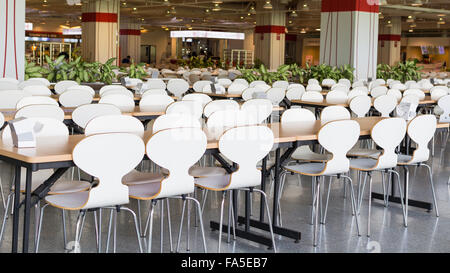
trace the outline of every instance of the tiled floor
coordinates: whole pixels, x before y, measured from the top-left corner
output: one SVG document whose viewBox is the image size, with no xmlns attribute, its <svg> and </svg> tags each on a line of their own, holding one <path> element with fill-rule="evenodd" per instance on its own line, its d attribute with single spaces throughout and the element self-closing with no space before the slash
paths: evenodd
<svg viewBox="0 0 450 273">
<path fill-rule="evenodd" d="M 400 205 L 392 203 L 386 209 L 380 201 L 374 201 L 372 208 L 372 237 L 367 238 L 367 186 L 361 213 L 361 237 L 357 236 L 354 218 L 351 214 L 350 198 L 343 199 L 343 183 L 336 180 L 332 183 L 332 187 L 326 225 L 321 225 L 319 235 L 319 244 L 315 249 L 312 245 L 312 226 L 310 222 L 311 184 L 309 177 L 303 177 L 300 184 L 296 176 L 288 176 L 288 181 L 283 193 L 281 202 L 284 227 L 295 229 L 302 232 L 302 239 L 298 244 L 290 239 L 276 236 L 276 241 L 279 252 L 369 252 L 373 251 L 390 252 L 450 252 L 450 186 L 448 185 L 450 172 L 450 145 L 447 145 L 445 152 L 441 150 L 440 138 L 436 137 L 436 155 L 429 161 L 434 171 L 434 182 L 436 187 L 440 216 L 436 219 L 434 211 L 428 212 L 422 209 L 409 207 L 409 224 L 406 229 L 403 225 L 402 211 Z M 64 252 L 61 217 L 61 211 L 54 208 L 47 208 L 44 218 L 40 248 L 40 252 Z M 117 252 L 138 252 L 138 246 L 132 219 L 128 213 L 124 211 L 118 215 Z M 220 195 L 212 193 L 208 197 L 204 217 L 207 246 L 209 252 L 217 252 L 218 232 L 209 228 L 210 219 L 219 220 L 220 206 Z M 411 168 L 410 198 L 432 202 L 431 193 L 425 168 Z M 224 233 L 222 244 L 222 252 L 248 253 L 253 252 L 270 252 L 267 247 L 238 238 L 230 243 L 226 243 L 226 233 Z M 86 219 L 81 241 L 81 252 L 96 252 L 94 221 L 93 213 L 88 213 Z M 171 210 L 173 244 L 175 248 L 180 221 L 181 200 L 170 200 Z M 192 216 L 190 239 L 190 252 L 203 252 L 200 230 L 194 227 Z M 154 213 L 153 252 L 160 252 L 160 216 L 158 208 Z M 0 252 L 9 252 L 11 248 L 11 234 L 12 218 L 8 218 L 4 238 L 0 248 Z M 67 231 L 68 241 L 73 240 L 75 231 L 77 212 L 67 212 Z M 103 252 L 106 240 L 109 212 L 104 211 L 102 220 Z M 185 226 L 179 252 L 186 252 L 187 239 Z M 164 232 L 164 251 L 168 252 L 170 248 L 166 224 Z M 381 191 L 380 175 L 376 174 L 374 178 L 374 191 Z M 255 195 L 253 202 L 253 215 L 258 215 L 259 196 Z M 134 200 L 130 205 L 133 210 L 138 211 Z M 148 202 L 142 207 L 146 218 Z M 10 182 L 2 180 L 5 189 Z M 357 183 L 353 173 L 355 190 Z M 146 238 L 142 245 L 148 244 Z M 239 200 L 243 201 L 242 193 Z"/>
</svg>

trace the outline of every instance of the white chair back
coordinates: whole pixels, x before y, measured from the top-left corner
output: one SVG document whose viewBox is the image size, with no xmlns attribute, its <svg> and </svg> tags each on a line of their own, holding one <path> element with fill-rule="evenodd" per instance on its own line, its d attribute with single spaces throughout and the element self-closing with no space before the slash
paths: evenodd
<svg viewBox="0 0 450 273">
<path fill-rule="evenodd" d="M 301 100 L 307 102 L 323 102 L 324 98 L 322 94 L 320 92 L 312 91 L 306 91 L 302 96 Z"/>
<path fill-rule="evenodd" d="M 43 85 L 47 87 L 51 86 L 50 85 L 50 83 L 47 79 L 43 78 L 31 78 L 29 79 L 24 81 L 19 84 L 19 88 L 23 90 L 26 86 L 35 85 Z"/>
<path fill-rule="evenodd" d="M 308 85 L 320 85 L 319 81 L 316 79 L 309 79 L 308 81 Z"/>
<path fill-rule="evenodd" d="M 331 87 L 336 84 L 336 81 L 332 79 L 324 79 L 322 82 L 322 86 L 328 87 L 332 88 Z"/>
<path fill-rule="evenodd" d="M 155 120 L 152 127 L 153 133 L 159 132 L 159 131 L 167 129 L 178 128 L 201 128 L 201 124 L 199 120 L 194 118 L 193 117 L 189 115 L 185 115 L 177 113 L 172 113 L 174 114 L 167 114 L 160 116 L 156 119 Z"/>
<path fill-rule="evenodd" d="M 350 80 L 348 79 L 342 78 L 344 79 L 340 79 L 338 82 L 339 84 L 343 84 L 344 85 L 348 87 L 346 88 L 350 89 L 352 86 L 352 84 Z"/>
<path fill-rule="evenodd" d="M 316 84 L 308 84 L 306 88 L 307 93 L 309 91 L 321 92 L 322 91 L 322 87 L 320 85 Z"/>
<path fill-rule="evenodd" d="M 400 100 L 401 102 L 401 100 L 403 96 L 402 92 L 396 89 L 389 89 L 387 93 L 386 94 L 386 95 L 390 95 L 395 97 L 399 103 Z"/>
<path fill-rule="evenodd" d="M 88 122 L 92 119 L 100 116 L 109 115 L 121 115 L 121 110 L 117 107 L 111 104 L 87 104 L 77 107 L 72 113 L 72 119 L 80 128 L 85 128 Z"/>
<path fill-rule="evenodd" d="M 325 107 L 322 111 L 320 116 L 321 124 L 323 125 L 329 122 L 339 120 L 343 120 L 350 119 L 351 117 L 350 113 L 345 107 L 336 105 L 335 106 L 331 106 Z"/>
<path fill-rule="evenodd" d="M 30 97 L 25 97 L 18 101 L 16 107 L 16 109 L 19 109 L 23 107 L 28 105 L 41 104 L 47 104 L 59 106 L 58 102 L 54 99 L 50 97 L 44 96 L 32 96 Z"/>
<path fill-rule="evenodd" d="M 24 86 L 23 91 L 30 93 L 34 96 L 48 96 L 52 95 L 52 93 L 50 89 L 46 86 L 42 85 L 29 85 L 25 87 Z"/>
<path fill-rule="evenodd" d="M 207 104 L 212 101 L 211 97 L 208 96 L 208 95 L 201 93 L 191 93 L 193 94 L 188 94 L 184 96 L 183 96 L 182 100 L 185 101 L 195 101 L 201 104 L 203 108 L 206 104 Z"/>
<path fill-rule="evenodd" d="M 106 85 L 102 87 L 101 87 L 99 91 L 99 96 L 101 97 L 103 93 L 109 90 L 116 89 L 121 89 L 128 90 L 127 88 L 121 85 Z"/>
<path fill-rule="evenodd" d="M 164 90 L 166 89 L 149 89 L 145 91 L 144 92 L 141 96 L 141 98 L 142 98 L 148 95 L 166 95 L 166 96 L 168 95 L 167 91 Z"/>
<path fill-rule="evenodd" d="M 116 106 L 123 112 L 132 112 L 135 108 L 135 104 L 134 99 L 129 96 L 122 94 L 111 94 L 105 95 L 104 93 L 104 96 L 100 98 L 99 103 L 100 104 L 111 104 Z M 111 91 L 110 91 L 106 93 L 113 92 Z"/>
<path fill-rule="evenodd" d="M 165 111 L 166 114 L 171 114 L 175 113 L 189 115 L 195 119 L 199 119 L 202 117 L 203 109 L 201 104 L 195 101 L 176 101 L 167 106 L 166 110 Z"/>
<path fill-rule="evenodd" d="M 215 89 L 216 89 L 215 93 L 218 94 L 225 94 L 226 92 L 226 91 L 225 87 L 219 84 L 214 84 Z M 211 85 L 207 84 L 209 85 L 204 85 L 203 88 L 202 93 L 211 94 L 212 92 L 212 90 Z"/>
<path fill-rule="evenodd" d="M 351 100 L 349 106 L 352 112 L 356 114 L 358 118 L 362 117 L 365 117 L 371 108 L 372 104 L 372 100 L 369 96 L 365 95 L 359 95 L 361 96 L 357 96 Z"/>
<path fill-rule="evenodd" d="M 193 84 L 193 88 L 195 92 L 203 92 L 203 90 L 204 86 L 209 85 L 212 83 L 211 81 L 207 80 L 202 80 L 198 81 Z"/>
<path fill-rule="evenodd" d="M 16 90 L 20 89 L 19 85 L 19 81 L 15 79 L 7 78 L 0 78 L 0 91 L 5 90 Z"/>
<path fill-rule="evenodd" d="M 241 84 L 244 85 L 247 89 L 249 86 L 249 84 L 247 80 L 240 78 L 236 79 L 232 82 L 237 84 Z"/>
<path fill-rule="evenodd" d="M 149 89 L 161 89 L 165 90 L 167 86 L 166 85 L 162 79 L 149 79 L 146 81 L 146 85 L 147 85 Z"/>
<path fill-rule="evenodd" d="M 267 99 L 252 99 L 245 102 L 241 105 L 241 110 L 245 111 L 249 113 L 249 115 L 253 115 L 256 116 L 257 122 L 260 123 L 264 122 L 266 119 L 270 117 L 273 111 L 273 106 L 271 101 Z"/>
<path fill-rule="evenodd" d="M 387 95 L 386 94 L 388 90 L 389 89 L 385 86 L 378 86 L 371 89 L 370 94 L 373 98 L 376 98 L 383 95 Z"/>
<path fill-rule="evenodd" d="M 59 106 L 46 104 L 38 105 L 40 104 L 34 104 L 36 105 L 31 105 L 25 106 L 17 110 L 16 115 L 15 113 L 15 118 L 23 117 L 30 118 L 34 117 L 37 118 L 53 118 L 59 121 L 63 122 L 65 118 L 65 116 L 64 112 Z"/>
<path fill-rule="evenodd" d="M 142 98 L 139 103 L 139 106 L 141 111 L 157 112 L 163 112 L 166 110 L 167 106 L 174 102 L 174 99 L 166 94 L 167 95 L 147 95 L 143 97 Z"/>
<path fill-rule="evenodd" d="M 32 95 L 28 93 L 21 90 L 0 90 L 0 109 L 16 109 L 17 103 L 22 99 L 26 97 L 31 97 Z"/>
<path fill-rule="evenodd" d="M 78 85 L 79 84 L 75 81 L 69 80 L 64 80 L 56 83 L 54 87 L 54 91 L 58 94 L 61 94 L 66 91 L 67 88 L 69 87 Z"/>
<path fill-rule="evenodd" d="M 354 98 L 358 96 L 367 96 L 368 93 L 367 92 L 360 89 L 354 89 L 350 91 L 347 95 L 347 102 L 349 102 Z"/>
<path fill-rule="evenodd" d="M 274 105 L 279 105 L 284 98 L 286 93 L 285 89 L 281 88 L 270 88 L 270 89 L 266 91 L 267 99 L 269 99 L 272 103 Z"/>
<path fill-rule="evenodd" d="M 93 96 L 95 96 L 95 91 L 91 86 L 85 85 L 72 85 L 74 86 L 67 87 L 65 92 L 75 90 L 80 90 L 87 91 Z"/>
<path fill-rule="evenodd" d="M 394 96 L 388 95 L 384 95 L 377 97 L 374 101 L 374 108 L 379 112 L 380 112 L 382 117 L 389 117 L 389 114 L 394 110 L 397 105 L 397 100 Z"/>
<path fill-rule="evenodd" d="M 414 95 L 418 97 L 420 101 L 421 100 L 424 100 L 425 96 L 425 94 L 422 90 L 418 89 L 409 89 L 405 91 L 404 91 L 403 95 L 406 96 L 410 95 Z"/>
<path fill-rule="evenodd" d="M 435 89 L 433 90 L 432 88 L 431 93 L 431 100 L 433 100 L 437 101 L 442 97 L 446 96 L 448 93 L 449 92 L 444 89 L 442 89 L 438 88 L 440 89 Z"/>
<path fill-rule="evenodd" d="M 232 83 L 233 82 L 229 79 L 225 78 L 220 78 L 222 79 L 218 79 L 217 83 L 220 85 L 221 85 L 226 88 L 228 88 Z"/>
<path fill-rule="evenodd" d="M 300 100 L 302 96 L 305 92 L 305 88 L 301 85 L 301 87 L 294 87 L 287 89 L 286 94 L 286 98 L 291 101 L 294 100 Z"/>
<path fill-rule="evenodd" d="M 189 86 L 188 82 L 182 79 L 172 79 L 168 81 L 167 87 L 168 91 L 172 93 L 175 97 L 181 98 L 184 93 L 188 91 L 189 87 Z"/>
<path fill-rule="evenodd" d="M 110 89 L 106 91 L 105 91 L 99 96 L 102 98 L 107 97 L 105 96 L 116 95 L 124 95 L 129 97 L 132 99 L 134 99 L 134 93 L 127 89 L 117 88 L 115 89 Z"/>
<path fill-rule="evenodd" d="M 299 108 L 292 108 L 283 112 L 282 116 L 280 121 L 283 126 L 288 125 L 298 126 L 300 124 L 298 123 L 309 122 L 315 122 L 316 120 L 315 116 L 313 112 L 307 109 Z"/>
<path fill-rule="evenodd" d="M 289 82 L 288 81 L 280 80 L 279 81 L 275 81 L 272 85 L 273 88 L 281 88 L 285 90 L 287 90 L 288 86 L 289 86 Z"/>
<path fill-rule="evenodd" d="M 235 110 L 239 110 L 240 108 L 239 104 L 236 102 L 237 101 L 224 99 L 225 100 L 216 100 L 212 101 L 205 105 L 204 110 L 203 108 L 203 113 L 206 118 L 209 118 L 211 114 L 215 112 L 215 111 L 222 110 L 230 109 Z"/>
<path fill-rule="evenodd" d="M 331 88 L 330 90 L 332 91 L 336 90 L 341 91 L 347 93 L 350 91 L 350 88 L 346 85 L 338 83 L 339 84 L 334 84 Z"/>
<path fill-rule="evenodd" d="M 242 94 L 245 89 L 247 88 L 246 86 L 242 84 L 236 83 L 233 82 L 228 88 L 227 92 L 229 93 L 227 94 Z"/>
<path fill-rule="evenodd" d="M 442 111 L 442 113 L 439 120 L 442 123 L 450 123 L 450 94 L 439 99 L 438 104 Z"/>
<path fill-rule="evenodd" d="M 102 116 L 99 116 L 92 119 L 88 122 L 85 128 L 84 132 L 86 136 L 97 134 L 114 133 L 131 133 L 139 135 L 141 137 L 143 137 L 144 131 L 144 127 L 141 121 L 134 117 L 125 115 L 106 115 Z"/>
<path fill-rule="evenodd" d="M 391 89 L 397 89 L 401 91 L 405 91 L 407 88 L 404 84 L 400 83 L 396 83 L 392 85 Z"/>
<path fill-rule="evenodd" d="M 246 101 L 252 99 L 253 99 L 253 94 L 256 92 L 260 92 L 257 88 L 253 87 L 248 87 L 250 88 L 245 89 L 242 94 L 242 97 L 244 101 Z"/>
<path fill-rule="evenodd" d="M 343 104 L 347 103 L 348 98 L 347 93 L 344 92 L 339 90 L 335 90 L 327 93 L 326 97 L 326 101 L 327 103 L 336 104 Z"/>
<path fill-rule="evenodd" d="M 89 90 L 83 89 L 67 89 L 67 91 L 66 91 L 59 96 L 59 102 L 62 106 L 67 107 L 77 107 L 82 105 L 89 104 L 91 103 L 93 99 L 93 95 L 92 94 Z"/>
<path fill-rule="evenodd" d="M 428 148 L 428 145 L 435 133 L 437 125 L 437 121 L 435 115 L 419 115 L 412 119 L 409 123 L 407 127 L 407 133 L 410 138 L 417 144 L 416 148 L 413 153 L 412 157 L 409 163 L 418 163 L 426 161 L 429 159 L 430 151 Z"/>
<path fill-rule="evenodd" d="M 404 96 L 401 100 L 400 103 L 410 103 L 416 105 L 418 105 L 420 101 L 419 97 L 415 95 L 408 95 Z"/>
<path fill-rule="evenodd" d="M 128 186 L 122 184 L 122 178 L 133 169 L 142 161 L 145 151 L 145 146 L 141 138 L 133 134 L 123 133 L 113 133 L 111 134 L 101 134 L 89 136 L 80 141 L 75 147 L 72 154 L 74 163 L 83 171 L 92 176 L 98 178 L 99 182 L 97 186 L 90 189 L 88 200 L 80 209 L 85 209 L 126 204 L 129 202 L 129 197 Z"/>
<path fill-rule="evenodd" d="M 266 85 L 266 82 L 261 80 L 256 80 L 258 81 L 254 81 L 249 84 L 250 89 L 252 87 L 256 87 L 258 85 Z"/>
</svg>

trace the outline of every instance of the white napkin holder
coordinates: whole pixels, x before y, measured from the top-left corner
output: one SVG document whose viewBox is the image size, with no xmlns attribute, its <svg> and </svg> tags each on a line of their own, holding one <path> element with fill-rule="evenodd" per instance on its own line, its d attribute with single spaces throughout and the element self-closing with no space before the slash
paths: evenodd
<svg viewBox="0 0 450 273">
<path fill-rule="evenodd" d="M 131 84 L 130 79 L 128 76 L 126 77 L 122 77 L 121 80 L 121 84 L 126 87 L 127 86 Z"/>
<path fill-rule="evenodd" d="M 258 91 L 260 92 L 255 92 L 252 94 L 252 98 L 255 99 L 267 99 L 267 95 L 266 92 Z"/>
<path fill-rule="evenodd" d="M 417 112 L 416 112 L 418 105 L 407 102 L 401 102 L 396 108 L 396 116 L 404 119 L 407 121 L 411 120 L 412 119 L 416 116 Z"/>
<path fill-rule="evenodd" d="M 8 122 L 11 130 L 12 141 L 14 146 L 18 148 L 27 148 L 36 147 L 36 134 L 40 132 L 44 125 L 32 119 L 21 117 Z"/>
</svg>

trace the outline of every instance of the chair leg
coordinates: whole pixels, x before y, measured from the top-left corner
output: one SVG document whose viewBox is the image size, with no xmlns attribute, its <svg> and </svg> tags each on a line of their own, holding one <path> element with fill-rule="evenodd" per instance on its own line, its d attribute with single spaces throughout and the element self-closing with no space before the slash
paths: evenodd
<svg viewBox="0 0 450 273">
<path fill-rule="evenodd" d="M 191 200 L 192 201 L 196 204 L 197 210 L 199 217 L 201 231 L 203 243 L 204 252 L 207 253 L 207 249 L 205 236 L 203 222 L 202 212 L 201 208 L 200 203 L 197 199 L 189 197 L 186 197 L 187 200 Z"/>
<path fill-rule="evenodd" d="M 156 204 L 156 200 L 152 200 L 151 203 L 152 203 L 150 212 L 149 213 L 149 221 L 150 219 L 149 226 L 149 236 L 148 240 L 147 253 L 151 253 L 152 238 L 153 220 L 153 216 L 154 208 Z"/>
<path fill-rule="evenodd" d="M 355 195 L 353 187 L 353 183 L 351 178 L 349 176 L 343 175 L 342 177 L 348 181 L 350 188 L 351 199 L 352 207 L 352 214 L 356 217 L 356 221 L 357 231 L 358 236 L 361 236 L 360 232 L 359 223 L 359 216 L 357 212 L 356 204 Z"/>
<path fill-rule="evenodd" d="M 313 237 L 313 246 L 315 247 L 317 246 L 318 236 L 319 217 L 319 213 L 320 193 L 320 181 L 321 180 L 317 179 L 315 181 L 315 196 L 313 204 L 314 210 L 314 218 Z"/>
<path fill-rule="evenodd" d="M 428 170 L 429 176 L 429 180 L 432 192 L 432 194 L 434 205 L 436 216 L 437 217 L 439 217 L 439 213 L 438 208 L 436 195 L 434 187 L 433 176 L 431 167 L 429 165 L 425 164 L 422 163 L 421 166 L 425 166 Z M 449 176 L 449 180 L 450 182 L 450 178 Z"/>
<path fill-rule="evenodd" d="M 143 253 L 143 250 L 140 237 L 140 231 L 139 229 L 137 217 L 133 210 L 130 209 L 126 207 L 122 207 L 123 210 L 130 212 L 133 218 L 135 225 L 136 234 L 138 242 L 139 248 L 140 253 Z"/>
<path fill-rule="evenodd" d="M 137 200 L 137 215 L 138 219 L 139 229 L 141 232 L 140 236 L 142 236 L 142 225 L 141 221 L 142 223 L 141 218 L 142 220 L 141 210 L 140 201 L 142 200 Z"/>
<path fill-rule="evenodd" d="M 186 199 L 183 199 L 183 204 L 182 208 L 181 219 L 179 231 L 177 243 L 176 249 L 176 253 L 180 252 L 179 251 L 180 244 L 182 232 L 183 223 L 184 219 L 184 215 L 186 207 Z M 200 215 L 200 220 L 202 217 L 202 215 Z"/>
<path fill-rule="evenodd" d="M 65 211 L 66 210 L 62 209 L 62 221 L 63 233 L 63 237 L 64 249 L 66 249 L 67 242 L 66 227 L 65 215 Z"/>
<path fill-rule="evenodd" d="M 404 222 L 404 226 L 407 227 L 407 215 L 405 211 L 405 205 L 403 200 L 404 200 L 403 192 L 401 184 L 400 176 L 398 172 L 394 170 L 390 170 L 388 171 L 394 173 L 397 177 L 399 191 L 400 193 L 400 197 L 402 209 Z M 408 183 L 408 181 L 405 182 Z"/>
<path fill-rule="evenodd" d="M 311 177 L 312 181 L 312 187 L 311 185 L 312 193 L 312 197 L 311 214 L 311 225 L 314 225 L 315 206 L 316 194 L 316 184 L 318 180 L 317 177 Z"/>
<path fill-rule="evenodd" d="M 368 212 L 367 229 L 367 237 L 370 237 L 370 233 L 371 215 L 371 206 L 372 200 L 371 196 L 372 190 L 372 175 L 369 171 L 368 175 L 369 177 L 369 188 L 368 205 Z"/>
<path fill-rule="evenodd" d="M 2 201 L 3 207 L 5 210 L 6 206 L 6 203 L 4 195 L 3 187 L 1 181 L 0 182 L 0 190 Z"/>
<path fill-rule="evenodd" d="M 94 219 L 95 232 L 96 240 L 96 244 L 98 254 L 100 252 L 99 243 L 99 237 L 98 222 L 97 213 L 95 210 L 93 213 Z"/>
<path fill-rule="evenodd" d="M 173 250 L 172 234 L 171 221 L 169 199 L 166 199 L 167 215 L 168 230 L 169 236 L 170 251 L 172 254 Z"/>
<path fill-rule="evenodd" d="M 163 250 L 164 234 L 164 200 L 161 200 L 160 205 L 160 252 L 163 253 Z"/>
<path fill-rule="evenodd" d="M 187 233 L 187 238 L 186 247 L 186 251 L 190 251 L 190 235 L 191 213 L 191 207 L 189 202 L 187 202 L 187 229 L 186 227 Z"/>
<path fill-rule="evenodd" d="M 8 216 L 9 207 L 11 203 L 11 201 L 13 197 L 13 192 L 9 193 L 11 194 L 8 194 L 6 205 L 3 218 L 0 234 L 0 245 L 1 245 L 2 240 L 4 232 L 5 226 Z"/>
<path fill-rule="evenodd" d="M 264 202 L 266 206 L 267 217 L 269 225 L 271 236 L 273 249 L 276 254 L 277 251 L 273 230 L 272 224 L 269 207 L 267 200 L 267 196 L 265 192 L 261 190 L 257 189 L 252 189 L 255 191 L 260 193 L 261 194 L 261 198 L 264 198 Z"/>
<path fill-rule="evenodd" d="M 409 171 L 408 166 L 403 166 L 405 171 L 405 202 L 404 200 L 405 206 L 405 228 L 407 225 L 408 218 L 408 214 L 409 192 Z"/>
<path fill-rule="evenodd" d="M 35 250 L 36 248 L 36 241 L 39 227 L 40 217 L 40 203 L 38 202 L 35 206 Z"/>
<path fill-rule="evenodd" d="M 365 173 L 363 182 L 360 193 L 359 194 L 358 199 L 359 197 L 358 204 L 358 213 L 359 213 L 362 203 L 363 195 L 364 197 L 365 188 L 367 180 L 367 177 L 370 175 L 367 173 Z"/>
<path fill-rule="evenodd" d="M 223 220 L 223 215 L 224 205 L 226 196 L 226 192 L 225 190 L 222 194 L 222 198 L 221 207 L 220 216 L 219 233 L 218 249 L 218 253 L 220 253 L 221 247 L 222 228 Z"/>
<path fill-rule="evenodd" d="M 111 232 L 113 217 L 114 209 L 111 209 L 110 213 L 108 229 L 107 238 L 105 253 L 108 253 L 109 251 L 109 245 Z"/>
<path fill-rule="evenodd" d="M 326 221 L 328 207 L 329 201 L 330 192 L 331 188 L 332 178 L 334 178 L 330 176 L 329 179 L 328 185 L 327 198 L 326 200 L 324 214 L 322 218 L 321 224 L 325 225 Z M 344 184 L 344 189 L 345 187 L 345 182 Z M 324 186 L 325 188 L 325 183 Z"/>
<path fill-rule="evenodd" d="M 81 235 L 82 225 L 83 227 L 82 223 L 84 220 L 86 211 L 85 210 L 81 210 L 78 216 L 76 227 L 75 240 L 76 243 L 79 247 L 80 243 Z"/>
<path fill-rule="evenodd" d="M 204 189 L 203 189 L 202 204 L 201 211 L 203 212 L 204 210 L 207 198 L 208 190 Z"/>
<path fill-rule="evenodd" d="M 98 229 L 99 233 L 98 238 L 98 253 L 101 253 L 102 247 L 102 208 L 99 208 L 98 219 Z M 64 214 L 64 209 L 63 212 L 63 216 L 65 219 Z"/>
<path fill-rule="evenodd" d="M 231 227 L 231 223 L 232 203 L 232 191 L 230 191 L 228 201 L 228 220 L 227 237 L 227 243 L 230 243 Z M 250 197 L 250 201 L 251 203 L 251 199 Z"/>
<path fill-rule="evenodd" d="M 48 204 L 45 204 L 45 205 L 41 207 L 40 212 L 39 222 L 38 227 L 38 231 L 37 236 L 35 240 L 35 253 L 38 253 L 39 247 L 40 237 L 42 226 L 42 222 L 44 214 L 44 211 Z"/>
</svg>

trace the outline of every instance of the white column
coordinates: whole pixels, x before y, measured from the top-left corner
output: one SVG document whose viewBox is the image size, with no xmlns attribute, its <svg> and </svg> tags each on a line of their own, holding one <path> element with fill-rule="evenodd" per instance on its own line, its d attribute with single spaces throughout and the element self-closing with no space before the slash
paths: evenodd
<svg viewBox="0 0 450 273">
<path fill-rule="evenodd" d="M 24 80 L 25 54 L 25 0 L 2 0 L 0 3 L 0 78 L 6 77 L 20 80 Z"/>
<path fill-rule="evenodd" d="M 378 48 L 378 63 L 393 65 L 397 64 L 401 59 L 401 17 L 394 17 L 380 22 L 379 31 L 380 29 Z"/>
<path fill-rule="evenodd" d="M 320 63 L 336 66 L 349 64 L 355 68 L 355 75 L 356 79 L 361 79 L 376 78 L 377 57 L 378 43 L 378 19 L 379 8 L 377 0 L 322 0 L 321 25 L 320 52 Z"/>
<path fill-rule="evenodd" d="M 132 60 L 136 63 L 140 63 L 141 39 L 141 34 L 140 27 L 141 25 L 137 23 L 120 23 L 120 53 L 119 55 L 121 60 L 127 56 L 130 56 Z"/>
</svg>

